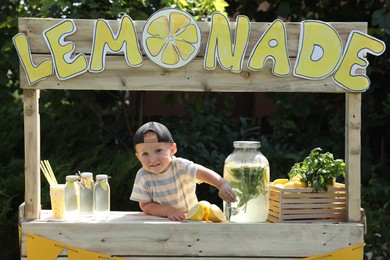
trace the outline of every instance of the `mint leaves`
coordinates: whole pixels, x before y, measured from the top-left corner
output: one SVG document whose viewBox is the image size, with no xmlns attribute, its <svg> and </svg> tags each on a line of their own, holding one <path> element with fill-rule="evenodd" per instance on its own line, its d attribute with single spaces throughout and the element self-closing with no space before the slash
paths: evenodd
<svg viewBox="0 0 390 260">
<path fill-rule="evenodd" d="M 254 166 L 240 166 L 236 167 L 227 167 L 227 169 L 230 174 L 236 181 L 231 181 L 230 184 L 239 200 L 238 207 L 242 209 L 245 213 L 247 209 L 247 203 L 252 199 L 256 198 L 261 194 L 265 195 L 268 191 L 267 184 L 268 186 L 267 178 L 266 174 L 267 172 L 264 167 Z"/>
<path fill-rule="evenodd" d="M 297 175 L 301 175 L 301 182 L 305 182 L 307 186 L 312 187 L 314 192 L 322 191 L 327 191 L 329 186 L 333 186 L 335 178 L 341 176 L 345 177 L 345 162 L 341 159 L 334 159 L 333 154 L 328 152 L 323 153 L 321 148 L 314 148 L 310 153 L 302 162 L 295 163 L 292 167 L 288 175 L 290 179 Z"/>
</svg>

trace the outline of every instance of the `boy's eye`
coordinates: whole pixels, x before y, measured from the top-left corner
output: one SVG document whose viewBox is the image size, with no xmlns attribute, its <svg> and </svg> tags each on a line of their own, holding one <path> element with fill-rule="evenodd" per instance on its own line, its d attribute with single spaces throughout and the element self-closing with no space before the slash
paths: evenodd
<svg viewBox="0 0 390 260">
<path fill-rule="evenodd" d="M 162 148 L 158 148 L 157 150 L 156 148 L 156 153 L 159 153 L 163 151 L 163 149 Z"/>
<path fill-rule="evenodd" d="M 149 155 L 149 153 L 145 152 L 141 154 L 143 155 L 141 156 L 145 157 Z"/>
</svg>

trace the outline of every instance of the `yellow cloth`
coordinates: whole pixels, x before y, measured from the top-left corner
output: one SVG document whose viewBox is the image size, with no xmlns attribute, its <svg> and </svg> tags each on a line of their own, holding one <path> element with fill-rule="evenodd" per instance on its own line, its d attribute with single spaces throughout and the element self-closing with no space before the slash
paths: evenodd
<svg viewBox="0 0 390 260">
<path fill-rule="evenodd" d="M 349 259 L 358 260 L 362 260 L 363 259 L 364 247 L 364 243 L 360 243 L 343 249 L 325 254 L 304 258 L 301 260 L 345 260 Z"/>
<path fill-rule="evenodd" d="M 96 259 L 98 260 L 111 259 L 111 255 L 108 255 L 94 252 L 81 249 L 67 246 L 68 252 L 68 259 L 71 260 L 87 260 L 85 259 L 91 260 Z"/>
<path fill-rule="evenodd" d="M 108 259 L 121 260 L 126 260 L 123 258 L 115 257 L 111 258 L 111 255 L 104 254 L 85 250 L 67 245 L 63 243 L 52 240 L 36 235 L 30 233 L 26 233 L 27 260 L 43 260 L 41 259 L 49 260 L 56 260 L 60 253 L 66 248 L 68 253 L 68 260 L 84 260 L 86 259 L 91 260 L 95 259 L 100 260 Z"/>
<path fill-rule="evenodd" d="M 53 260 L 57 259 L 57 257 L 62 251 L 64 247 L 64 244 L 35 235 L 30 233 L 26 233 L 26 237 L 27 259 L 30 260 L 43 260 L 41 259 L 49 260 L 53 259 Z"/>
</svg>

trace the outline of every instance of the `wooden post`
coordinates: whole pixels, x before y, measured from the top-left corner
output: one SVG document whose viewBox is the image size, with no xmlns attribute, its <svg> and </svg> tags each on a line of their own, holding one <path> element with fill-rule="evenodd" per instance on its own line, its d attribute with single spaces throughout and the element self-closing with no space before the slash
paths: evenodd
<svg viewBox="0 0 390 260">
<path fill-rule="evenodd" d="M 24 95 L 23 99 L 24 103 L 24 126 L 25 148 L 25 202 L 24 215 L 25 219 L 38 219 L 40 215 L 41 197 L 41 190 L 40 169 L 39 165 L 40 159 L 40 129 L 39 106 L 39 90 L 30 89 L 23 90 Z"/>
<path fill-rule="evenodd" d="M 347 220 L 350 221 L 361 222 L 361 212 L 360 214 L 361 200 L 361 159 L 361 93 L 346 93 L 346 123 L 345 130 L 346 134 L 345 139 L 346 174 L 347 204 Z"/>
</svg>

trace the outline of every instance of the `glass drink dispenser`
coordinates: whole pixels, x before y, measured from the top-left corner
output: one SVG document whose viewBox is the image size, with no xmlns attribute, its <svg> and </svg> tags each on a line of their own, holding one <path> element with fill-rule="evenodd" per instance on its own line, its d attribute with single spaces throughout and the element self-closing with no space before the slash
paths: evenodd
<svg viewBox="0 0 390 260">
<path fill-rule="evenodd" d="M 258 222 L 265 222 L 268 216 L 269 206 L 269 189 L 270 171 L 268 159 L 260 152 L 260 142 L 254 141 L 235 141 L 233 145 L 235 150 L 229 155 L 225 161 L 224 170 L 224 178 L 229 182 L 235 193 L 238 200 L 234 203 L 228 203 L 224 202 L 224 213 L 228 221 L 243 223 Z"/>
</svg>

